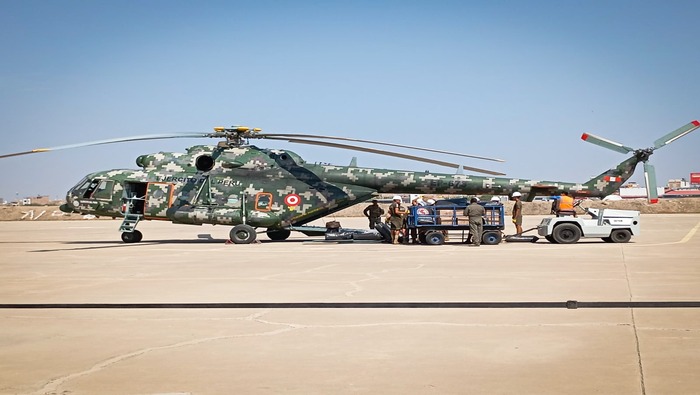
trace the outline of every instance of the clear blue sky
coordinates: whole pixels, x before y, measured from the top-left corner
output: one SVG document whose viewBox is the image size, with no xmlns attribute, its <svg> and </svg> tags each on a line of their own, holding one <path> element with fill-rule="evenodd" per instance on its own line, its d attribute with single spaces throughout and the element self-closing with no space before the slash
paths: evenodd
<svg viewBox="0 0 700 395">
<path fill-rule="evenodd" d="M 0 1 L 0 135 L 0 153 L 141 134 L 210 131 L 213 126 L 239 124 L 260 127 L 266 131 L 328 134 L 396 142 L 504 158 L 505 164 L 467 160 L 463 164 L 503 171 L 510 177 L 582 182 L 624 160 L 626 156 L 580 141 L 580 134 L 588 131 L 641 149 L 675 128 L 700 117 L 700 42 L 696 28 L 700 11 L 699 1 L 171 1 Z M 0 197 L 7 199 L 42 194 L 57 198 L 88 172 L 116 168 L 134 168 L 137 155 L 160 151 L 182 152 L 189 145 L 215 142 L 180 139 L 91 147 L 0 160 Z M 449 172 L 453 170 L 415 162 L 327 148 L 258 141 L 258 146 L 291 149 L 309 160 L 346 164 L 356 155 L 362 166 Z M 700 170 L 698 131 L 656 152 L 652 158 L 660 183 Z M 643 181 L 641 166 L 632 180 Z"/>
</svg>

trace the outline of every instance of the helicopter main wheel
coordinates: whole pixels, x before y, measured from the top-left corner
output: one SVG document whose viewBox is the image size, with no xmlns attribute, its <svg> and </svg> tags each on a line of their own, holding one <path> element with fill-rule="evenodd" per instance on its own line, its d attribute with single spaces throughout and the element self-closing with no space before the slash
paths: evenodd
<svg viewBox="0 0 700 395">
<path fill-rule="evenodd" d="M 564 244 L 569 244 L 576 243 L 580 239 L 581 235 L 581 230 L 576 225 L 569 223 L 564 223 L 555 227 L 553 231 L 552 236 L 557 243 Z"/>
<path fill-rule="evenodd" d="M 132 231 L 134 232 L 124 232 L 121 234 L 121 238 L 124 243 L 134 243 L 139 242 L 141 241 L 143 236 L 141 232 L 137 230 Z"/>
<path fill-rule="evenodd" d="M 287 230 L 267 230 L 266 233 L 269 239 L 275 241 L 281 241 L 285 240 L 291 235 L 291 231 Z"/>
<path fill-rule="evenodd" d="M 248 225 L 244 224 L 240 224 L 233 227 L 230 232 L 229 236 L 231 241 L 236 244 L 249 244 L 256 240 L 256 233 L 254 228 Z"/>
</svg>

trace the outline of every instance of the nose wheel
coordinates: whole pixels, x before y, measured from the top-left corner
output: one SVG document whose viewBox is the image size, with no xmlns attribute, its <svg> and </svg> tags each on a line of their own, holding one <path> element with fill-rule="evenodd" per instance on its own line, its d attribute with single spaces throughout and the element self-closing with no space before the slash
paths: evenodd
<svg viewBox="0 0 700 395">
<path fill-rule="evenodd" d="M 135 230 L 131 232 L 124 232 L 121 234 L 121 238 L 124 243 L 134 243 L 139 242 L 141 241 L 143 236 L 141 232 L 137 230 Z"/>
</svg>

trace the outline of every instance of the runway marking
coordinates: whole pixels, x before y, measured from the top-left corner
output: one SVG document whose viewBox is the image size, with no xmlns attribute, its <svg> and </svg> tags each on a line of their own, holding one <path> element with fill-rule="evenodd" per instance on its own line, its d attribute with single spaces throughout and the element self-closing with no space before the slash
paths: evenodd
<svg viewBox="0 0 700 395">
<path fill-rule="evenodd" d="M 700 221 L 699 221 L 694 228 L 691 229 L 688 233 L 679 243 L 685 243 L 687 242 L 694 236 L 698 229 L 700 229 Z"/>
<path fill-rule="evenodd" d="M 680 241 L 666 242 L 662 243 L 646 244 L 633 244 L 630 246 L 641 247 L 654 246 L 669 245 L 684 244 L 691 240 L 700 227 L 700 220 Z"/>
</svg>

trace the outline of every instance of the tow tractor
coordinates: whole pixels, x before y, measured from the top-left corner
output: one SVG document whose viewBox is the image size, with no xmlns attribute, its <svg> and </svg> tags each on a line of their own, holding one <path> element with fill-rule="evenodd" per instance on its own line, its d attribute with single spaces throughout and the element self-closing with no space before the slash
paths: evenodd
<svg viewBox="0 0 700 395">
<path fill-rule="evenodd" d="M 568 215 L 542 219 L 541 223 L 536 227 L 540 236 L 544 236 L 550 243 L 568 244 L 576 243 L 580 238 L 600 238 L 606 242 L 617 243 L 626 243 L 634 236 L 640 235 L 640 212 L 630 210 L 584 208 L 586 214 L 590 215 L 591 219 L 585 219 Z"/>
</svg>

